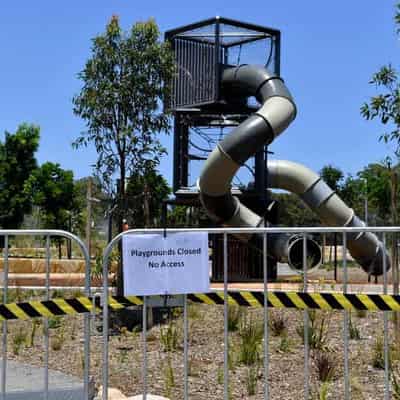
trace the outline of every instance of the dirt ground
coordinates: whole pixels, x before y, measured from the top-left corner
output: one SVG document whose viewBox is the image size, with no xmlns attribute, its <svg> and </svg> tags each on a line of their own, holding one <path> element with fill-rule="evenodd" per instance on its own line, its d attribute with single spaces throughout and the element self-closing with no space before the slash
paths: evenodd
<svg viewBox="0 0 400 400">
<path fill-rule="evenodd" d="M 189 364 L 190 368 L 189 385 L 190 398 L 196 400 L 223 399 L 223 306 L 191 304 L 189 308 Z M 304 395 L 304 377 L 303 312 L 294 310 L 269 310 L 270 321 L 284 326 L 286 333 L 276 337 L 270 329 L 269 344 L 269 390 L 271 399 L 302 399 Z M 149 392 L 175 399 L 183 399 L 183 317 L 178 309 L 170 322 L 150 329 L 147 336 L 148 356 L 148 382 Z M 353 313 L 351 317 L 353 325 L 361 338 L 350 340 L 350 380 L 353 399 L 383 399 L 384 370 L 373 365 L 381 363 L 382 353 L 379 344 L 383 334 L 383 313 L 370 313 L 364 314 Z M 319 350 L 310 350 L 310 383 L 312 399 L 343 399 L 344 384 L 343 373 L 343 313 L 316 311 L 315 316 L 315 335 L 323 332 Z M 244 349 L 242 336 L 246 326 L 259 327 L 263 320 L 263 309 L 246 309 L 239 312 L 235 309 L 232 315 L 241 316 L 236 321 L 239 329 L 229 333 L 229 365 L 230 399 L 263 399 L 263 341 L 259 341 L 256 347 L 256 362 L 248 367 L 242 360 Z M 140 332 L 129 332 L 122 328 L 119 334 L 110 336 L 109 385 L 120 389 L 126 395 L 141 394 L 141 365 L 142 357 Z M 83 369 L 83 317 L 67 317 L 50 320 L 51 349 L 50 356 L 50 368 L 81 378 Z M 43 366 L 43 325 L 32 321 L 8 322 L 8 358 L 39 366 Z M 102 363 L 102 337 L 94 328 L 91 343 L 91 372 L 97 385 L 101 383 Z M 318 379 L 317 356 L 328 355 L 332 370 L 329 381 L 324 384 Z M 392 357 L 394 371 L 397 371 L 398 353 L 394 348 Z M 388 314 L 391 339 L 393 343 L 393 327 L 392 316 Z M 97 318 L 91 325 L 98 325 L 101 321 Z M 324 389 L 328 392 L 324 398 L 320 394 Z M 255 389 L 255 395 L 248 394 Z"/>
</svg>

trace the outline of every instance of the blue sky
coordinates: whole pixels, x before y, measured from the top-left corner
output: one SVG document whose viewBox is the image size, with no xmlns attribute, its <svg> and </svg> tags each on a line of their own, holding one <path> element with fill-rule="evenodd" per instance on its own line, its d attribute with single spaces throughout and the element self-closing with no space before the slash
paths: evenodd
<svg viewBox="0 0 400 400">
<path fill-rule="evenodd" d="M 79 90 L 81 84 L 77 77 L 90 53 L 91 38 L 102 32 L 111 15 L 116 14 L 120 16 L 122 26 L 127 29 L 135 21 L 155 17 L 162 31 L 217 15 L 276 28 L 282 30 L 281 72 L 298 105 L 298 117 L 289 129 L 273 144 L 274 158 L 298 161 L 316 170 L 329 163 L 339 167 L 347 173 L 354 173 L 370 162 L 379 161 L 392 151 L 390 147 L 376 141 L 383 129 L 379 124 L 364 121 L 359 114 L 360 104 L 376 92 L 368 83 L 371 76 L 383 63 L 392 62 L 394 66 L 400 66 L 399 41 L 395 34 L 393 19 L 395 0 L 373 1 L 352 0 L 320 1 L 315 0 L 303 1 L 284 0 L 274 1 L 207 0 L 188 2 L 174 0 L 164 1 L 87 0 L 62 2 L 45 0 L 31 1 L 2 1 L 0 16 L 0 132 L 7 130 L 13 132 L 20 122 L 32 122 L 41 126 L 41 140 L 38 158 L 40 163 L 47 161 L 59 162 L 63 168 L 72 169 L 78 178 L 89 174 L 96 155 L 93 149 L 72 150 L 71 143 L 84 128 L 84 122 L 73 115 L 71 99 Z M 170 181 L 172 174 L 172 136 L 163 139 L 171 154 L 162 161 L 161 170 Z"/>
</svg>

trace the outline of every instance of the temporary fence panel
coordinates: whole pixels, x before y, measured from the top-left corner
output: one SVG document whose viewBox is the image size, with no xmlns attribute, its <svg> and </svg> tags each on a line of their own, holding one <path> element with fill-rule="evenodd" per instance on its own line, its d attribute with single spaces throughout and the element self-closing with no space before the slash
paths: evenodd
<svg viewBox="0 0 400 400">
<path fill-rule="evenodd" d="M 83 400 L 89 400 L 90 347 L 90 308 L 87 301 L 91 294 L 90 257 L 84 242 L 76 236 L 68 232 L 59 230 L 0 230 L 0 236 L 4 241 L 3 266 L 3 304 L 0 305 L 2 326 L 1 373 L 0 391 L 2 400 L 10 398 L 25 398 L 23 388 L 16 393 L 7 393 L 7 355 L 8 333 L 10 320 L 34 318 L 43 318 L 43 342 L 44 346 L 43 353 L 44 372 L 42 388 L 35 394 L 46 400 L 58 395 L 51 388 L 49 381 L 49 353 L 50 349 L 49 332 L 49 317 L 56 315 L 65 315 L 74 313 L 73 311 L 85 312 L 84 316 L 83 371 Z M 19 305 L 9 304 L 9 267 L 10 259 L 9 254 L 10 238 L 21 237 L 41 238 L 45 240 L 45 277 L 44 298 L 39 301 L 29 301 Z M 56 300 L 50 300 L 51 290 L 51 239 L 66 239 L 76 244 L 80 250 L 85 263 L 85 275 L 84 292 L 85 298 L 81 303 L 77 300 L 66 301 L 62 299 Z"/>
<path fill-rule="evenodd" d="M 197 294 L 183 295 L 183 396 L 185 400 L 190 398 L 189 387 L 189 363 L 188 359 L 189 345 L 188 300 L 210 304 L 223 304 L 224 338 L 224 363 L 223 396 L 224 400 L 229 400 L 229 355 L 228 308 L 230 304 L 253 306 L 263 306 L 264 345 L 263 356 L 263 396 L 265 400 L 271 399 L 270 377 L 269 324 L 269 310 L 273 307 L 303 308 L 304 334 L 304 399 L 309 400 L 311 395 L 310 382 L 310 348 L 309 337 L 310 309 L 343 310 L 343 325 L 342 332 L 344 364 L 343 369 L 343 399 L 351 399 L 349 353 L 349 311 L 358 309 L 363 310 L 383 311 L 384 351 L 384 399 L 389 400 L 391 391 L 390 378 L 390 354 L 388 318 L 388 312 L 400 310 L 400 298 L 397 293 L 388 295 L 388 280 L 386 268 L 387 259 L 383 253 L 383 290 L 381 294 L 359 294 L 349 293 L 347 256 L 345 252 L 342 262 L 343 276 L 342 291 L 334 293 L 320 293 L 309 290 L 307 249 L 307 237 L 311 234 L 325 234 L 334 233 L 342 235 L 343 246 L 345 249 L 349 233 L 374 232 L 380 235 L 386 248 L 386 234 L 395 234 L 399 232 L 399 227 L 364 227 L 362 228 L 237 228 L 203 229 L 164 229 L 132 230 L 124 232 L 114 238 L 105 249 L 103 260 L 103 356 L 102 393 L 103 400 L 107 399 L 109 372 L 109 347 L 108 339 L 110 310 L 122 308 L 132 304 L 142 305 L 143 321 L 147 321 L 148 305 L 152 298 L 147 296 L 109 297 L 108 268 L 111 253 L 124 235 L 147 234 L 169 234 L 181 232 L 204 232 L 223 235 L 224 262 L 223 290 L 205 294 Z M 273 233 L 294 233 L 302 235 L 302 278 L 303 282 L 301 290 L 296 292 L 275 291 L 270 289 L 268 279 L 268 259 L 267 255 L 268 241 Z M 263 239 L 263 280 L 262 291 L 236 291 L 228 289 L 228 276 L 229 262 L 227 244 L 229 235 L 261 235 Z M 148 393 L 147 324 L 143 322 L 142 339 L 142 393 L 145 400 Z"/>
</svg>

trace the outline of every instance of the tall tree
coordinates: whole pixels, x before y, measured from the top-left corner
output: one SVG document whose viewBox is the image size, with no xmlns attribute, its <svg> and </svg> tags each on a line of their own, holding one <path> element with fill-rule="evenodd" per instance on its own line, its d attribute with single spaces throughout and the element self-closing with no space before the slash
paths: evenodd
<svg viewBox="0 0 400 400">
<path fill-rule="evenodd" d="M 73 214 L 79 212 L 77 204 L 74 194 L 74 189 L 73 172 L 69 170 L 64 170 L 57 164 L 46 162 L 41 167 L 34 170 L 25 184 L 24 192 L 32 199 L 33 204 L 39 206 L 42 214 L 43 228 L 55 229 L 70 230 L 70 222 Z M 59 241 L 59 256 L 61 259 L 61 241 Z"/>
<path fill-rule="evenodd" d="M 31 208 L 31 203 L 29 198 L 23 190 L 25 182 L 29 177 L 31 173 L 37 166 L 35 155 L 39 145 L 40 131 L 40 127 L 30 124 L 21 124 L 14 134 L 6 132 L 4 143 L 0 143 L 0 226 L 4 229 L 16 229 L 20 227 L 24 219 L 24 215 L 30 212 Z"/>
<path fill-rule="evenodd" d="M 395 146 L 395 156 L 400 157 L 400 81 L 398 71 L 389 63 L 380 68 L 377 72 L 373 74 L 369 84 L 374 86 L 381 92 L 375 96 L 371 97 L 369 101 L 364 103 L 361 107 L 361 115 L 368 120 L 379 119 L 382 124 L 389 128 L 379 135 L 379 140 L 386 142 L 384 143 L 392 142 Z M 396 30 L 400 37 L 400 2 L 396 5 L 395 18 Z"/>
<path fill-rule="evenodd" d="M 398 160 L 400 156 L 400 81 L 398 72 L 390 63 L 381 67 L 372 77 L 370 84 L 375 86 L 381 93 L 371 98 L 361 106 L 361 115 L 368 120 L 377 119 L 388 128 L 384 132 L 380 134 L 379 140 L 393 143 L 395 147 L 394 152 L 395 156 Z M 388 164 L 390 175 L 391 200 L 390 204 L 392 224 L 398 227 L 399 223 L 397 209 L 398 206 L 397 201 L 398 175 L 396 170 L 391 167 L 392 161 Z M 397 234 L 394 233 L 392 243 L 392 256 L 394 291 L 395 295 L 399 293 L 399 276 Z M 400 34 L 400 3 L 396 4 L 395 15 L 394 19 L 397 33 Z M 400 346 L 400 319 L 398 313 L 395 313 L 396 341 Z"/>
<path fill-rule="evenodd" d="M 342 188 L 343 181 L 344 177 L 343 171 L 331 165 L 326 165 L 321 169 L 320 174 L 322 179 L 326 182 L 329 187 L 339 194 Z"/>
<path fill-rule="evenodd" d="M 120 212 L 119 219 L 121 223 L 127 206 L 126 188 L 127 178 L 134 174 L 144 174 L 144 171 L 154 168 L 159 164 L 160 157 L 166 152 L 159 140 L 158 134 L 169 129 L 169 116 L 160 109 L 161 104 L 168 98 L 170 92 L 169 83 L 172 79 L 174 68 L 172 53 L 167 44 L 161 42 L 159 30 L 154 20 L 134 24 L 129 32 L 123 33 L 117 16 L 113 16 L 108 24 L 104 33 L 94 38 L 91 55 L 79 77 L 84 84 L 80 92 L 73 100 L 74 113 L 86 121 L 87 131 L 82 133 L 74 143 L 75 147 L 85 146 L 90 143 L 94 143 L 98 156 L 95 167 L 105 187 L 111 190 L 115 187 L 115 179 L 121 183 L 117 185 L 117 196 Z"/>
</svg>

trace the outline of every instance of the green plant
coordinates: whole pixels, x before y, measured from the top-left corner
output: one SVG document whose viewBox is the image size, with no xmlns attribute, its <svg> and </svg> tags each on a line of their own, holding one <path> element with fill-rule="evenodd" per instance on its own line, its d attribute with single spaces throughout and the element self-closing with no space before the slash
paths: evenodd
<svg viewBox="0 0 400 400">
<path fill-rule="evenodd" d="M 240 327 L 239 332 L 240 341 L 239 342 L 238 361 L 246 365 L 252 365 L 257 363 L 260 359 L 260 348 L 263 337 L 264 330 L 263 329 L 263 324 L 259 321 L 254 320 L 251 316 L 243 320 Z"/>
<path fill-rule="evenodd" d="M 379 369 L 383 369 L 385 368 L 384 363 L 385 363 L 384 358 L 384 345 L 383 340 L 381 336 L 377 336 L 372 350 L 372 366 L 375 368 Z"/>
<path fill-rule="evenodd" d="M 20 353 L 21 347 L 27 343 L 27 334 L 24 328 L 17 330 L 17 332 L 13 335 L 12 342 L 13 355 L 17 355 Z"/>
<path fill-rule="evenodd" d="M 392 396 L 394 400 L 400 400 L 400 390 L 399 373 L 398 369 L 393 368 L 390 377 L 391 377 L 392 389 Z"/>
<path fill-rule="evenodd" d="M 329 382 L 322 382 L 324 383 L 320 386 L 318 399 L 321 400 L 327 400 L 328 398 L 328 396 Z"/>
<path fill-rule="evenodd" d="M 250 397 L 256 394 L 258 378 L 258 369 L 255 365 L 248 367 L 246 373 L 245 378 L 245 382 L 247 393 Z"/>
<path fill-rule="evenodd" d="M 61 327 L 62 321 L 62 317 L 58 316 L 55 316 L 48 319 L 48 328 L 51 329 L 57 329 Z"/>
<path fill-rule="evenodd" d="M 353 322 L 350 314 L 349 317 L 349 335 L 350 339 L 355 340 L 360 340 L 361 338 L 360 332 L 358 328 Z"/>
<path fill-rule="evenodd" d="M 221 385 L 224 383 L 224 372 L 223 368 L 219 367 L 221 368 L 218 368 L 217 373 L 217 382 L 220 386 Z"/>
<path fill-rule="evenodd" d="M 51 349 L 54 351 L 60 351 L 62 348 L 65 341 L 64 329 L 60 329 L 60 330 L 56 335 L 51 338 Z"/>
<path fill-rule="evenodd" d="M 190 303 L 189 302 L 187 311 L 188 313 L 188 318 L 191 319 L 199 319 L 201 315 L 199 305 L 195 303 Z"/>
<path fill-rule="evenodd" d="M 228 309 L 228 331 L 231 332 L 237 331 L 239 328 L 240 321 L 243 313 L 242 312 L 241 308 L 238 306 L 229 306 Z"/>
<path fill-rule="evenodd" d="M 330 316 L 325 312 L 321 312 L 320 316 L 321 317 L 317 318 L 318 314 L 315 310 L 310 310 L 308 313 L 309 316 L 308 321 L 308 326 L 306 330 L 306 334 L 308 338 L 308 343 L 311 349 L 322 350 L 327 345 L 329 328 L 330 320 Z M 304 322 L 295 329 L 297 333 L 302 339 L 304 345 L 304 336 L 305 338 L 304 329 Z"/>
<path fill-rule="evenodd" d="M 367 311 L 365 310 L 357 310 L 356 313 L 357 317 L 360 318 L 365 318 L 367 315 Z"/>
<path fill-rule="evenodd" d="M 41 321 L 40 320 L 35 318 L 36 319 L 32 319 L 31 324 L 31 331 L 29 341 L 29 347 L 34 347 L 34 343 L 37 329 L 41 323 Z"/>
<path fill-rule="evenodd" d="M 167 326 L 166 328 L 161 328 L 160 331 L 160 338 L 161 344 L 163 348 L 163 351 L 168 352 L 174 351 L 178 349 L 179 340 L 180 336 L 180 332 L 178 328 L 174 322 L 170 322 Z"/>
<path fill-rule="evenodd" d="M 169 398 L 173 397 L 172 396 L 172 390 L 175 386 L 175 380 L 174 373 L 171 360 L 169 356 L 167 362 L 164 368 L 164 388 L 165 396 Z"/>
<path fill-rule="evenodd" d="M 268 321 L 269 327 L 270 330 L 273 336 L 281 336 L 287 334 L 287 321 L 283 314 L 281 310 L 279 310 L 275 311 L 271 310 Z"/>
<path fill-rule="evenodd" d="M 293 341 L 289 338 L 287 334 L 283 334 L 285 335 L 282 335 L 278 346 L 278 351 L 282 353 L 290 353 L 292 350 Z"/>
<path fill-rule="evenodd" d="M 333 354 L 325 351 L 319 350 L 313 356 L 317 374 L 318 377 L 321 382 L 328 382 L 332 380 L 334 376 L 337 365 L 337 361 Z"/>
</svg>

